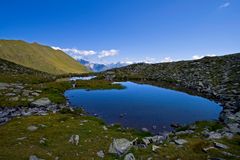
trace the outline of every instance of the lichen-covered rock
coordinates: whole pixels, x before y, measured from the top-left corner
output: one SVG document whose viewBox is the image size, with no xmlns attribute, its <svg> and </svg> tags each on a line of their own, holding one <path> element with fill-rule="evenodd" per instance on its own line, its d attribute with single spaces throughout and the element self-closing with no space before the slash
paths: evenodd
<svg viewBox="0 0 240 160">
<path fill-rule="evenodd" d="M 177 139 L 173 141 L 178 145 L 182 145 L 188 142 L 187 140 L 181 139 Z"/>
<path fill-rule="evenodd" d="M 47 106 L 51 104 L 51 101 L 47 98 L 41 98 L 37 100 L 32 102 L 31 105 L 32 106 L 39 107 L 43 106 Z"/>
<path fill-rule="evenodd" d="M 35 131 L 39 128 L 37 126 L 31 125 L 32 126 L 28 126 L 27 129 L 27 130 L 31 131 Z"/>
<path fill-rule="evenodd" d="M 69 144 L 70 143 L 77 145 L 79 144 L 79 135 L 72 135 L 69 140 Z"/>
<path fill-rule="evenodd" d="M 124 160 L 135 160 L 135 158 L 133 154 L 131 153 L 129 153 L 125 155 Z"/>
<path fill-rule="evenodd" d="M 101 158 L 104 158 L 105 155 L 103 151 L 102 150 L 97 152 L 97 156 Z"/>
<path fill-rule="evenodd" d="M 116 155 L 121 155 L 127 152 L 132 146 L 132 142 L 131 142 L 128 140 L 124 138 L 120 138 L 122 139 L 113 139 L 113 141 L 110 146 L 109 149 L 109 153 L 118 154 Z"/>
</svg>

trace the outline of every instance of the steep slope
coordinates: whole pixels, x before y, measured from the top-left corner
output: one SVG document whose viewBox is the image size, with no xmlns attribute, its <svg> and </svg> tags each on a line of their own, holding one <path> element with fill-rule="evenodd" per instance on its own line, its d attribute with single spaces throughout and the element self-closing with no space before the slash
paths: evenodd
<svg viewBox="0 0 240 160">
<path fill-rule="evenodd" d="M 0 40 L 0 58 L 31 68 L 41 71 L 53 74 L 57 74 L 78 73 L 84 73 L 89 71 L 88 69 L 63 52 L 59 50 L 55 50 L 50 47 L 41 45 L 36 43 L 28 43 L 23 41 L 15 40 Z"/>
</svg>

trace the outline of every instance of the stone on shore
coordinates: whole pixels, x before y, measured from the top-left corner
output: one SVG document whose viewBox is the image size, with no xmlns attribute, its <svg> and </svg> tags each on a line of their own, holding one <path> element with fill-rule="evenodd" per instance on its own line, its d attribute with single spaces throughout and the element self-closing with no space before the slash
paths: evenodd
<svg viewBox="0 0 240 160">
<path fill-rule="evenodd" d="M 128 153 L 124 158 L 124 160 L 135 160 L 135 158 L 133 154 L 132 153 Z"/>
<path fill-rule="evenodd" d="M 177 145 L 182 145 L 188 142 L 187 140 L 182 139 L 178 139 L 174 141 Z"/>
<path fill-rule="evenodd" d="M 128 140 L 124 138 L 120 138 L 122 139 L 113 139 L 113 141 L 110 146 L 109 149 L 109 153 L 111 153 L 119 155 L 125 154 L 132 146 L 132 142 L 131 142 Z"/>
<path fill-rule="evenodd" d="M 223 144 L 216 142 L 214 142 L 214 146 L 221 149 L 228 149 L 229 147 Z"/>
<path fill-rule="evenodd" d="M 51 101 L 47 98 L 41 98 L 37 100 L 32 102 L 31 105 L 36 107 L 47 106 L 51 104 Z"/>
</svg>

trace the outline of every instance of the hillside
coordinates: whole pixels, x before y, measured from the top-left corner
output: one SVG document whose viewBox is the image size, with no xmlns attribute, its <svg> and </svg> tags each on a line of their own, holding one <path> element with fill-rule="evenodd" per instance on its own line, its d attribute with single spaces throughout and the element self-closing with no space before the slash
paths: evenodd
<svg viewBox="0 0 240 160">
<path fill-rule="evenodd" d="M 2 82 L 27 83 L 40 83 L 45 82 L 52 81 L 56 79 L 56 76 L 43 72 L 29 68 L 16 64 L 12 62 L 7 61 L 0 58 L 0 83 Z"/>
<path fill-rule="evenodd" d="M 28 43 L 23 41 L 15 40 L 0 40 L 0 58 L 31 68 L 41 71 L 53 74 L 57 74 L 78 73 L 84 73 L 89 71 L 88 69 L 63 52 L 59 50 L 55 50 L 50 47 L 41 45 L 36 43 Z"/>
<path fill-rule="evenodd" d="M 221 103 L 223 105 L 224 109 L 221 114 L 220 117 L 224 122 L 228 123 L 229 119 L 233 120 L 233 114 L 239 111 L 240 109 L 240 53 L 228 55 L 215 57 L 205 57 L 201 59 L 197 60 L 183 61 L 166 63 L 152 64 L 136 64 L 120 68 L 107 71 L 100 74 L 98 78 L 103 78 L 109 80 L 132 80 L 144 82 L 146 83 L 150 81 L 157 85 L 162 85 L 167 83 L 176 87 L 177 88 L 182 87 L 193 91 L 200 95 L 214 100 Z"/>
</svg>

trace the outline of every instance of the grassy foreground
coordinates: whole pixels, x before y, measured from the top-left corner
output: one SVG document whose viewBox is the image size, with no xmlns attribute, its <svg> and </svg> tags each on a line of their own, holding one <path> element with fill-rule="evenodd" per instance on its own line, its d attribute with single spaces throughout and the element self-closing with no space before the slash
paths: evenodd
<svg viewBox="0 0 240 160">
<path fill-rule="evenodd" d="M 0 137 L 2 137 L 0 143 L 1 148 L 0 157 L 1 160 L 10 160 L 28 159 L 30 155 L 36 155 L 41 158 L 46 159 L 54 159 L 57 157 L 60 159 L 82 160 L 89 159 L 99 159 L 97 152 L 101 150 L 105 153 L 105 159 L 123 159 L 123 157 L 117 157 L 114 155 L 108 153 L 109 146 L 113 139 L 114 138 L 125 138 L 132 140 L 137 137 L 141 139 L 142 135 L 132 130 L 126 130 L 119 128 L 119 126 L 108 127 L 108 129 L 104 131 L 104 123 L 100 120 L 94 117 L 86 116 L 80 116 L 79 114 L 69 113 L 64 114 L 60 113 L 56 114 L 51 114 L 47 116 L 34 116 L 17 118 L 3 126 L 0 126 Z M 194 134 L 192 135 L 182 135 L 178 138 L 184 138 L 190 142 L 180 147 L 167 141 L 163 144 L 159 145 L 160 148 L 153 152 L 151 145 L 144 149 L 133 148 L 129 151 L 134 154 L 136 159 L 146 159 L 150 157 L 154 159 L 178 159 L 176 158 L 187 159 L 206 159 L 209 157 L 219 157 L 229 159 L 237 159 L 230 156 L 226 156 L 222 154 L 222 150 L 215 149 L 206 154 L 202 149 L 204 147 L 211 146 L 212 142 L 202 138 Z M 237 154 L 240 149 L 239 142 L 240 144 L 240 136 L 237 136 L 231 140 L 223 139 L 218 141 L 231 147 L 231 149 L 226 149 L 226 151 Z M 76 145 L 69 143 L 70 135 L 79 135 L 80 139 L 78 145 Z M 205 122 L 202 122 L 197 124 L 199 127 L 199 131 L 209 123 Z M 29 131 L 27 128 L 32 125 L 39 127 L 34 131 Z M 39 142 L 45 138 L 44 143 Z"/>
<path fill-rule="evenodd" d="M 83 80 L 78 80 L 76 83 L 76 88 L 84 89 L 93 90 L 97 90 L 112 89 L 125 89 L 123 88 L 125 87 L 120 84 L 113 83 L 108 81 L 102 80 L 87 80 L 89 81 Z"/>
</svg>

